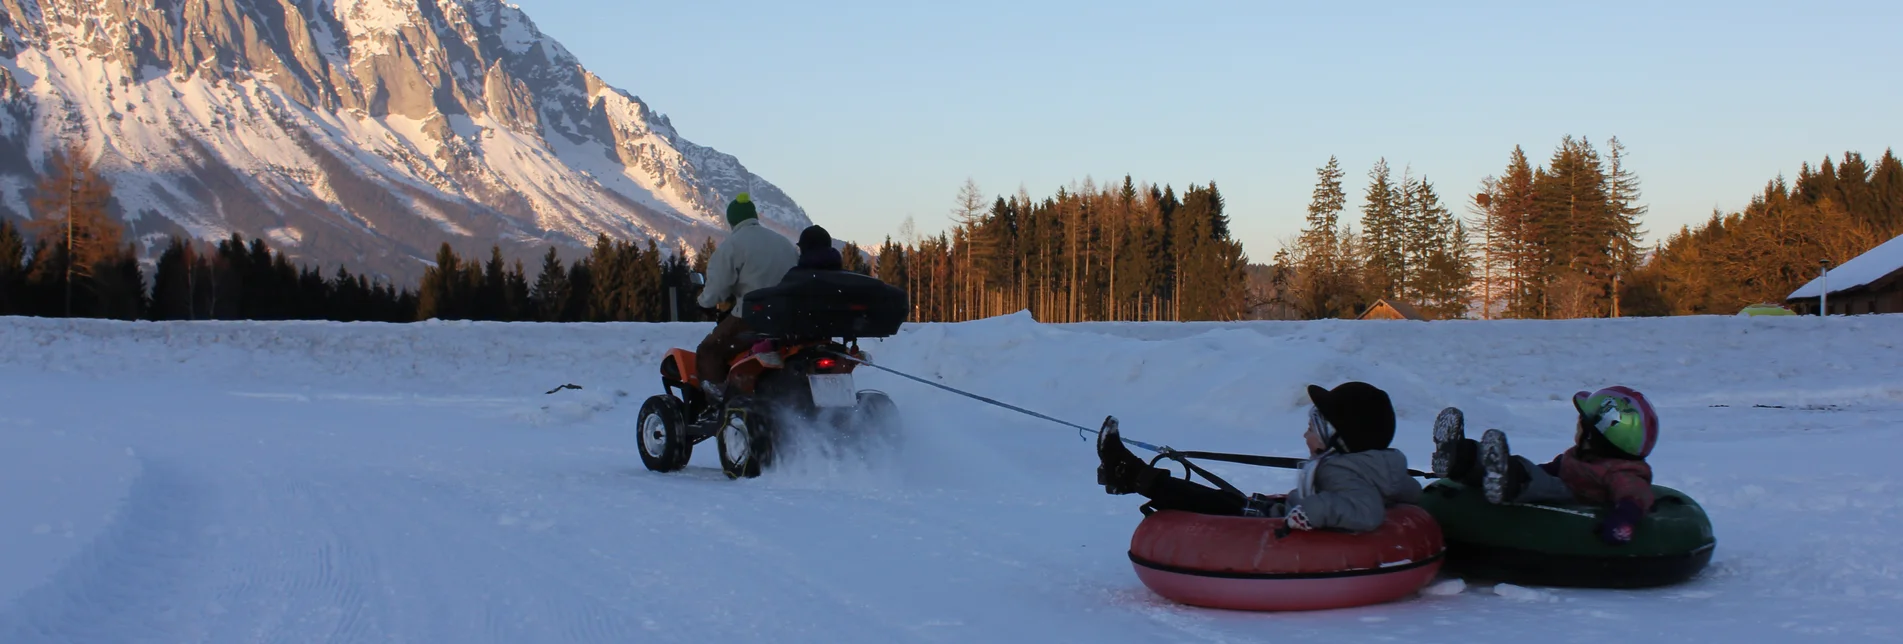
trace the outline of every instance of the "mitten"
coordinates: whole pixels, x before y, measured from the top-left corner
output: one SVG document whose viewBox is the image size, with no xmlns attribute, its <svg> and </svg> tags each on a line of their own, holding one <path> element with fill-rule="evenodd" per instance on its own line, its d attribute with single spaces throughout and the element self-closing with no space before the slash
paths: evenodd
<svg viewBox="0 0 1903 644">
<path fill-rule="evenodd" d="M 1313 529 L 1306 514 L 1299 505 L 1290 509 L 1285 520 L 1286 525 L 1291 529 L 1308 531 Z"/>
<path fill-rule="evenodd" d="M 1630 500 L 1621 500 L 1597 527 L 1597 534 L 1606 543 L 1614 545 L 1623 545 L 1632 541 L 1635 526 L 1643 514 L 1637 504 Z"/>
</svg>

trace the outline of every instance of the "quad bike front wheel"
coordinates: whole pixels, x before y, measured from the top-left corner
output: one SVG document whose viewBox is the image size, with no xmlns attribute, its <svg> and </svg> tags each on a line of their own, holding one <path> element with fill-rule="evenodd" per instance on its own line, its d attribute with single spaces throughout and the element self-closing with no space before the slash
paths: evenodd
<svg viewBox="0 0 1903 644">
<path fill-rule="evenodd" d="M 729 413 L 716 436 L 723 472 L 731 479 L 758 477 L 763 468 L 771 464 L 773 453 L 773 428 L 765 413 L 750 410 Z"/>
<path fill-rule="evenodd" d="M 641 457 L 645 468 L 657 472 L 675 472 L 685 467 L 691 456 L 692 444 L 686 439 L 683 406 L 680 400 L 664 394 L 650 397 L 643 405 L 637 418 L 637 428 L 640 434 Z"/>
</svg>

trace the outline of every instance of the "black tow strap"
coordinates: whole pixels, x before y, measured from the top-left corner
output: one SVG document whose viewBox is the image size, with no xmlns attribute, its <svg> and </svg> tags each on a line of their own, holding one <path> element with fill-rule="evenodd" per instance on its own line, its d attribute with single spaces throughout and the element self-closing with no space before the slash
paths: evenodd
<svg viewBox="0 0 1903 644">
<path fill-rule="evenodd" d="M 1189 471 L 1202 476 L 1223 490 L 1246 499 L 1250 496 L 1226 481 L 1192 462 L 1188 459 L 1198 453 L 1192 452 L 1180 452 L 1166 448 L 1148 462 L 1152 467 L 1163 458 L 1169 458 L 1182 464 Z M 1186 472 L 1185 480 L 1193 480 Z"/>
<path fill-rule="evenodd" d="M 1164 457 L 1183 464 L 1187 470 L 1205 477 L 1222 489 L 1245 498 L 1249 496 L 1231 484 L 1189 460 L 1193 458 L 1282 469 L 1300 469 L 1307 460 L 1293 457 L 1259 456 L 1193 451 L 1180 451 L 1164 446 L 1158 446 L 1118 436 L 1123 443 L 1158 453 L 1150 462 L 1151 466 Z M 991 405 L 1075 429 L 1082 433 L 1099 434 L 1101 430 L 1089 428 L 979 395 L 961 390 L 866 361 L 840 352 L 828 352 L 836 357 L 861 366 L 869 367 Z M 1411 476 L 1433 478 L 1432 474 L 1409 470 Z"/>
<path fill-rule="evenodd" d="M 1274 468 L 1289 469 L 1300 469 L 1306 461 L 1302 459 L 1287 457 L 1246 455 L 1192 451 L 1176 452 L 1184 457 Z M 1410 476 L 1424 478 L 1438 478 L 1436 474 L 1409 469 Z"/>
</svg>

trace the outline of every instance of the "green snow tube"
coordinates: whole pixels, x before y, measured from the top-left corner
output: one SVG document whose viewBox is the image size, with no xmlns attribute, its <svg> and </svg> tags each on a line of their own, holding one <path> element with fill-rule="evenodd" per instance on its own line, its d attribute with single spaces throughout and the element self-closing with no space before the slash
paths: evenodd
<svg viewBox="0 0 1903 644">
<path fill-rule="evenodd" d="M 1481 489 L 1442 479 L 1428 486 L 1419 503 L 1440 523 L 1446 541 L 1448 570 L 1467 577 L 1531 586 L 1639 588 L 1674 584 L 1691 578 L 1708 565 L 1715 547 L 1712 527 L 1703 509 L 1692 499 L 1676 489 L 1654 485 L 1655 506 L 1635 528 L 1633 542 L 1619 546 L 1603 543 L 1593 531 L 1604 509 L 1583 505 L 1489 504 Z"/>
</svg>

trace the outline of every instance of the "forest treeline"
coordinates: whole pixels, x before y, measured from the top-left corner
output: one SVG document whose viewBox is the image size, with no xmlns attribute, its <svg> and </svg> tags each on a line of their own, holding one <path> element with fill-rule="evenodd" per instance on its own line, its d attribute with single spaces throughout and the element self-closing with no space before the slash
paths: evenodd
<svg viewBox="0 0 1903 644">
<path fill-rule="evenodd" d="M 846 268 L 879 277 L 911 294 L 914 322 L 959 321 L 1028 310 L 1040 321 L 1167 321 L 1353 317 L 1379 299 L 1406 302 L 1435 318 L 1554 318 L 1727 313 L 1756 302 L 1775 302 L 1815 276 L 1820 258 L 1839 264 L 1903 232 L 1903 165 L 1890 150 L 1872 163 L 1856 152 L 1802 166 L 1794 183 L 1776 177 L 1744 209 L 1680 229 L 1646 248 L 1640 184 L 1617 137 L 1598 147 L 1583 138 L 1565 137 L 1541 165 L 1516 146 L 1501 173 L 1483 179 L 1474 192 L 1450 199 L 1427 177 L 1395 172 L 1384 158 L 1366 171 L 1358 213 L 1347 213 L 1348 174 L 1333 157 L 1319 168 L 1302 230 L 1265 264 L 1254 265 L 1232 234 L 1226 202 L 1214 182 L 1177 189 L 1138 181 L 1071 184 L 1045 196 L 988 195 L 969 179 L 957 194 L 948 231 L 920 236 L 911 220 L 875 248 L 845 245 Z M 445 242 L 415 286 L 294 263 L 264 240 L 235 235 L 214 244 L 173 238 L 160 253 L 149 281 L 136 250 L 107 211 L 112 189 L 81 154 L 54 154 L 29 206 L 35 217 L 20 225 L 0 219 L 0 314 L 158 320 L 299 319 L 400 322 L 429 319 L 567 322 L 698 320 L 690 273 L 703 270 L 713 240 L 695 252 L 600 237 L 584 256 L 565 263 L 551 247 L 531 272 L 493 246 L 487 258 L 461 256 Z"/>
</svg>

